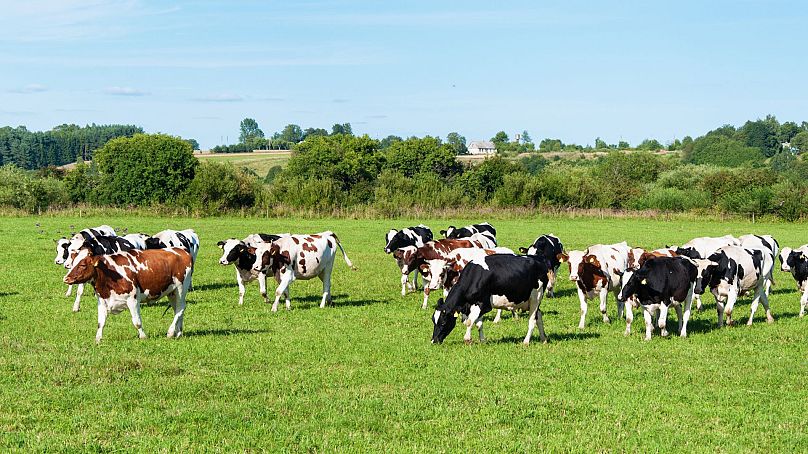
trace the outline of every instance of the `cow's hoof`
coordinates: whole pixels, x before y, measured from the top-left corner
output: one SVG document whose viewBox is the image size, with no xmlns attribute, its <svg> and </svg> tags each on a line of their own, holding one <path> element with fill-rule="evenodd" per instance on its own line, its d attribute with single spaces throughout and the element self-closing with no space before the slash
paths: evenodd
<svg viewBox="0 0 808 454">
<path fill-rule="evenodd" d="M 626 330 L 625 332 L 624 330 L 624 336 L 627 337 L 631 335 L 631 334 L 630 330 Z"/>
<path fill-rule="evenodd" d="M 101 337 L 96 337 L 95 342 L 97 343 L 95 344 L 100 344 L 102 339 Z"/>
<path fill-rule="evenodd" d="M 747 321 L 746 325 L 748 326 L 752 326 L 753 322 L 754 321 L 750 319 L 750 320 Z"/>
<path fill-rule="evenodd" d="M 529 339 L 528 341 L 523 341 L 522 345 L 526 347 L 529 346 L 530 342 Z"/>
<path fill-rule="evenodd" d="M 603 318 L 603 322 L 609 324 L 610 322 L 610 318 L 609 320 L 608 316 L 604 315 Z"/>
<path fill-rule="evenodd" d="M 650 336 L 646 336 L 645 338 L 644 336 L 644 341 L 650 341 L 651 339 L 651 337 Z"/>
<path fill-rule="evenodd" d="M 768 317 L 767 318 L 767 323 L 771 324 L 772 323 L 774 322 L 774 318 L 770 316 Z"/>
<path fill-rule="evenodd" d="M 669 334 L 669 332 L 663 329 L 661 332 L 661 336 L 663 337 L 667 337 Z"/>
<path fill-rule="evenodd" d="M 138 335 L 139 339 L 146 339 L 147 337 L 148 336 L 144 333 L 141 333 Z"/>
<path fill-rule="evenodd" d="M 683 338 L 687 338 L 687 334 L 688 333 L 684 332 L 680 334 L 680 337 Z"/>
<path fill-rule="evenodd" d="M 467 345 L 471 345 L 472 344 L 472 340 L 470 339 L 464 339 L 464 343 Z"/>
</svg>

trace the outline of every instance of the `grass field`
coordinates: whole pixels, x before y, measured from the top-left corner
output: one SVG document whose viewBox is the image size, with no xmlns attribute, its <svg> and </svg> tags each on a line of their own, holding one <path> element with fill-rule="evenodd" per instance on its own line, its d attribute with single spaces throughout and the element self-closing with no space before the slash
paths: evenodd
<svg viewBox="0 0 808 454">
<path fill-rule="evenodd" d="M 223 162 L 229 162 L 238 167 L 246 167 L 255 171 L 257 175 L 263 178 L 267 173 L 271 167 L 278 166 L 284 167 L 290 158 L 290 152 L 279 152 L 275 153 L 242 153 L 228 154 L 224 153 L 216 154 L 199 154 L 194 155 L 201 160 L 213 160 Z"/>
<path fill-rule="evenodd" d="M 644 343 L 641 315 L 635 322 L 632 337 L 623 337 L 624 323 L 602 324 L 597 307 L 591 304 L 586 329 L 578 331 L 578 300 L 563 268 L 556 299 L 546 299 L 543 305 L 549 344 L 520 345 L 528 321 L 506 317 L 497 325 L 486 323 L 487 343 L 465 346 L 458 327 L 443 345 L 430 345 L 432 311 L 420 310 L 421 294 L 400 295 L 399 277 L 392 259 L 381 251 L 386 229 L 425 221 L 434 230 L 475 220 L 366 220 L 122 218 L 3 218 L 0 228 L 0 451 L 85 450 L 185 451 L 219 450 L 490 452 L 501 451 L 808 452 L 808 319 L 798 319 L 799 300 L 792 277 L 777 270 L 771 303 L 776 322 L 768 326 L 761 308 L 755 324 L 718 330 L 712 296 L 705 297 L 706 311 L 692 315 L 688 339 L 658 337 Z M 96 310 L 91 290 L 86 292 L 81 313 L 70 313 L 72 298 L 64 297 L 63 270 L 53 264 L 55 232 L 104 223 L 150 233 L 166 228 L 195 228 L 202 242 L 185 321 L 185 337 L 173 341 L 163 337 L 171 319 L 162 301 L 142 309 L 148 339 L 139 341 L 127 313 L 108 318 L 102 344 L 95 346 Z M 251 282 L 243 306 L 239 307 L 233 268 L 218 265 L 218 240 L 255 232 L 315 232 L 328 229 L 336 231 L 358 271 L 352 271 L 338 258 L 333 279 L 334 307 L 319 309 L 320 280 L 292 284 L 292 311 L 271 313 Z M 773 234 L 783 246 L 808 243 L 805 225 L 596 219 L 528 218 L 521 220 L 490 220 L 497 228 L 501 246 L 525 246 L 540 233 L 554 232 L 570 250 L 599 242 L 629 241 L 633 245 L 651 247 L 683 242 L 695 236 L 757 232 Z M 735 308 L 737 321 L 749 316 L 748 296 Z M 610 296 L 609 315 L 616 319 L 616 307 Z"/>
</svg>

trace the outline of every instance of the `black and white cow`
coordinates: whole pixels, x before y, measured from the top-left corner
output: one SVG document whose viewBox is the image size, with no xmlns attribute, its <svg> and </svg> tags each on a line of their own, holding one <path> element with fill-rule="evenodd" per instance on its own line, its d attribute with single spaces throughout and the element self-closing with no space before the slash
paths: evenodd
<svg viewBox="0 0 808 454">
<path fill-rule="evenodd" d="M 526 248 L 522 247 L 519 248 L 520 253 L 528 255 L 541 256 L 546 260 L 548 267 L 548 284 L 547 293 L 549 297 L 554 297 L 554 286 L 556 281 L 558 269 L 564 257 L 564 250 L 563 245 L 559 238 L 552 234 L 544 234 L 537 238 L 530 247 Z"/>
<path fill-rule="evenodd" d="M 785 263 L 788 267 L 797 284 L 797 288 L 801 292 L 799 317 L 804 317 L 808 304 L 808 252 L 805 246 L 798 249 L 790 251 Z"/>
<path fill-rule="evenodd" d="M 789 255 L 793 252 L 801 252 L 808 256 L 808 243 L 795 249 L 788 247 L 783 247 L 779 254 L 779 258 L 781 265 L 781 271 L 790 272 L 790 268 L 787 262 Z"/>
<path fill-rule="evenodd" d="M 478 326 L 480 342 L 485 340 L 483 333 L 483 315 L 495 308 L 510 309 L 524 309 L 529 311 L 528 331 L 523 341 L 525 345 L 529 344 L 534 328 L 538 325 L 541 342 L 546 342 L 547 338 L 545 334 L 540 306 L 547 284 L 547 267 L 544 261 L 534 256 L 520 256 L 508 254 L 487 255 L 483 260 L 469 262 L 461 273 L 459 281 L 450 291 L 445 301 L 441 298 L 433 315 L 432 343 L 442 343 L 456 325 L 456 315 L 461 314 L 467 329 L 463 340 L 470 344 L 472 326 Z"/>
<path fill-rule="evenodd" d="M 759 250 L 764 254 L 770 255 L 773 262 L 779 256 L 779 244 L 776 239 L 769 235 L 760 235 L 751 234 L 738 237 L 741 247 L 754 250 Z M 770 287 L 774 284 L 773 277 L 773 267 L 771 268 L 765 290 L 767 296 L 770 294 Z"/>
<path fill-rule="evenodd" d="M 239 288 L 239 305 L 243 305 L 243 301 L 245 292 L 245 284 L 254 280 L 258 281 L 260 293 L 264 299 L 265 303 L 269 303 L 266 287 L 266 275 L 263 271 L 257 271 L 253 270 L 253 266 L 256 260 L 255 247 L 258 244 L 268 244 L 282 237 L 281 235 L 261 234 L 252 234 L 243 240 L 233 238 L 217 242 L 217 246 L 221 249 L 223 253 L 218 262 L 224 266 L 234 264 L 236 271 L 236 278 Z"/>
<path fill-rule="evenodd" d="M 628 302 L 627 309 L 631 303 L 632 296 L 642 306 L 646 327 L 645 340 L 650 340 L 653 329 L 653 315 L 659 311 L 658 324 L 663 337 L 669 335 L 666 329 L 667 313 L 671 305 L 675 307 L 678 319 L 678 330 L 681 337 L 687 337 L 687 324 L 690 317 L 691 305 L 698 273 L 698 269 L 691 259 L 683 257 L 662 257 L 650 257 L 645 260 L 638 270 L 634 272 L 623 287 L 618 298 L 622 301 Z M 630 330 L 629 310 L 627 311 L 627 334 Z"/>
<path fill-rule="evenodd" d="M 392 254 L 399 250 L 409 248 L 420 248 L 433 239 L 432 231 L 426 226 L 421 224 L 417 226 L 405 228 L 401 230 L 394 229 L 390 229 L 385 237 L 386 244 L 383 251 L 388 254 Z M 401 271 L 401 292 L 402 296 L 406 295 L 408 290 L 417 291 L 417 286 L 418 274 L 417 270 L 406 270 L 406 267 L 402 267 L 400 259 L 396 257 L 398 266 Z M 410 273 L 413 275 L 413 280 L 410 285 L 409 278 Z"/>
<path fill-rule="evenodd" d="M 732 235 L 727 235 L 720 237 L 701 237 L 695 238 L 675 249 L 676 254 L 680 256 L 685 256 L 694 259 L 705 259 L 722 247 L 731 245 L 740 246 L 740 241 Z M 702 309 L 701 295 L 697 293 L 694 298 L 696 302 L 697 308 L 700 312 Z"/>
<path fill-rule="evenodd" d="M 145 242 L 150 236 L 142 233 L 135 233 L 133 234 L 129 234 L 125 235 L 121 238 L 125 239 L 133 245 L 135 249 L 142 250 L 146 250 L 146 246 Z"/>
<path fill-rule="evenodd" d="M 732 313 L 738 297 L 749 291 L 754 291 L 750 315 L 747 325 L 752 325 L 754 314 L 761 300 L 766 311 L 767 321 L 771 324 L 774 320 L 769 307 L 768 297 L 765 291 L 773 265 L 773 260 L 771 256 L 763 253 L 759 250 L 748 249 L 738 246 L 726 246 L 721 248 L 706 259 L 698 259 L 694 261 L 698 267 L 699 273 L 694 293 L 701 294 L 709 287 L 716 300 L 719 327 L 723 326 L 725 313 L 727 318 L 727 325 L 733 325 Z"/>
<path fill-rule="evenodd" d="M 482 222 L 484 223 L 468 225 L 461 228 L 457 228 L 454 226 L 450 226 L 445 230 L 441 230 L 440 232 L 445 238 L 452 239 L 457 239 L 468 238 L 476 234 L 480 234 L 486 236 L 494 242 L 493 247 L 497 247 L 496 238 L 496 230 L 492 225 L 487 222 Z"/>
</svg>

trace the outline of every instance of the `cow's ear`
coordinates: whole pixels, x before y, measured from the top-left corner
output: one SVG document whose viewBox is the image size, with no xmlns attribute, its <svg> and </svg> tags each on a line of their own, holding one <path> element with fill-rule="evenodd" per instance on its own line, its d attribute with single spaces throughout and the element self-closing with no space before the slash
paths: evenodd
<svg viewBox="0 0 808 454">
<path fill-rule="evenodd" d="M 223 247 L 225 244 L 225 242 L 223 241 L 219 241 L 216 243 L 219 248 L 223 248 Z"/>
<path fill-rule="evenodd" d="M 564 253 L 559 253 L 561 254 L 557 254 L 557 258 L 561 263 L 565 262 L 569 260 L 569 256 L 568 255 Z"/>
<path fill-rule="evenodd" d="M 426 273 L 428 270 L 429 272 L 429 265 L 427 264 L 421 264 L 419 267 L 419 269 L 422 271 L 420 272 Z"/>
<path fill-rule="evenodd" d="M 520 247 L 519 250 L 520 253 L 523 254 L 527 254 L 528 250 L 528 248 L 522 247 Z"/>
<path fill-rule="evenodd" d="M 589 263 L 593 263 L 595 262 L 595 258 L 594 256 L 590 256 L 588 261 Z"/>
<path fill-rule="evenodd" d="M 256 252 L 256 248 L 252 247 L 247 247 L 246 249 L 248 253 L 253 254 L 253 256 Z"/>
</svg>

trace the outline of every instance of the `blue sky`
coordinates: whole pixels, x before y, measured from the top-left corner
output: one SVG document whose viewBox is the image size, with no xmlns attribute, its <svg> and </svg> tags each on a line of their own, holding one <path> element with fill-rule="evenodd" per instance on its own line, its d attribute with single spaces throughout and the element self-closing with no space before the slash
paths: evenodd
<svg viewBox="0 0 808 454">
<path fill-rule="evenodd" d="M 440 135 L 457 130 L 469 140 L 490 138 L 500 129 L 512 134 L 527 129 L 535 140 L 550 137 L 587 145 L 599 136 L 611 143 L 623 139 L 635 144 L 648 136 L 666 142 L 688 135 L 696 136 L 725 123 L 737 124 L 772 113 L 781 120 L 808 121 L 807 2 L 801 1 L 453 1 L 244 1 L 240 2 L 115 0 L 32 0 L 3 4 L 0 19 L 0 124 L 44 130 L 63 123 L 134 123 L 148 130 L 198 139 L 203 148 L 237 139 L 240 119 L 253 117 L 268 135 L 289 123 L 330 129 L 333 123 L 351 122 L 355 132 L 377 136 Z"/>
</svg>

